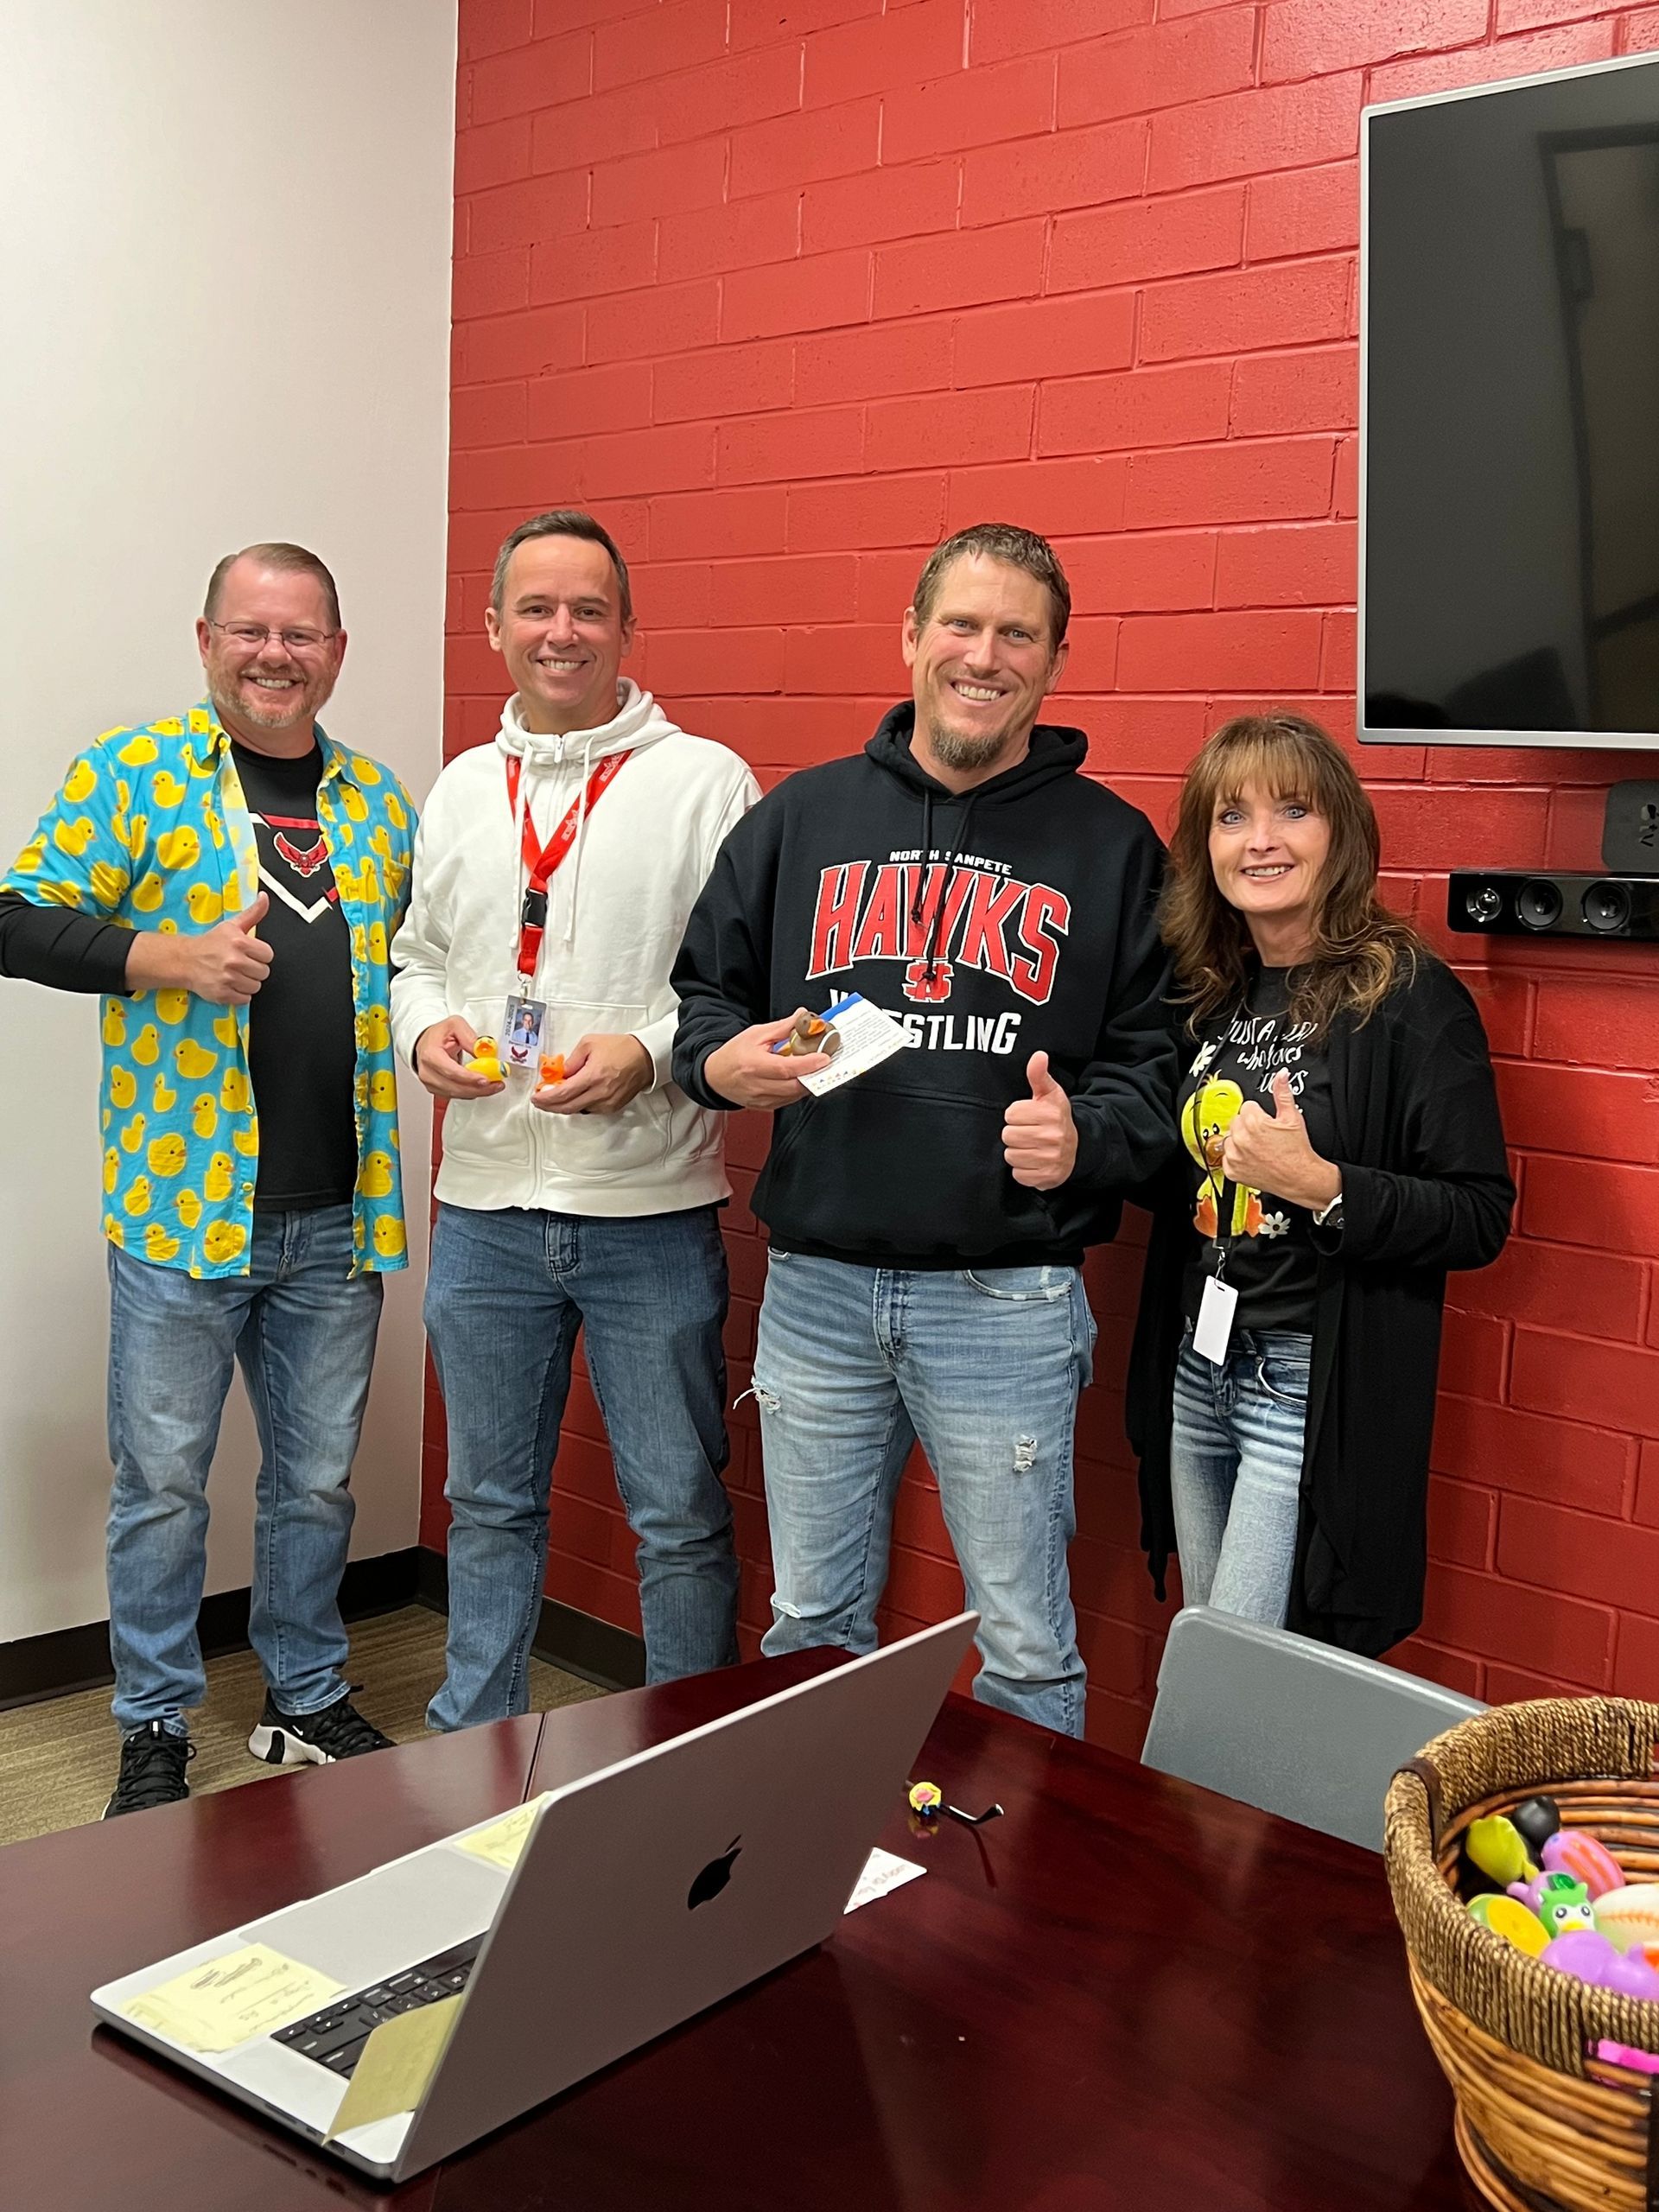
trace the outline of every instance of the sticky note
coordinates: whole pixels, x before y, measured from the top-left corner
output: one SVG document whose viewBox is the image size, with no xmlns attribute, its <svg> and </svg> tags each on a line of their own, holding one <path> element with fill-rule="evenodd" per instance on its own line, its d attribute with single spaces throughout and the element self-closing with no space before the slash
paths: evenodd
<svg viewBox="0 0 1659 2212">
<path fill-rule="evenodd" d="M 524 1803 L 488 1827 L 454 1839 L 456 1847 L 468 1852 L 505 1870 L 512 1870 L 518 1859 L 540 1806 L 550 1801 L 550 1791 Z"/>
<path fill-rule="evenodd" d="M 844 1909 L 845 1914 L 853 1911 L 926 1872 L 925 1866 L 877 1848 L 873 1849 Z"/>
<path fill-rule="evenodd" d="M 257 1942 L 224 1955 L 127 2001 L 123 2009 L 130 2020 L 200 2053 L 221 2052 L 257 2036 L 267 2035 L 315 2011 L 340 1993 L 343 1985 Z"/>
<path fill-rule="evenodd" d="M 325 2139 L 331 2139 L 351 2129 L 413 2110 L 422 2098 L 453 2031 L 462 1999 L 458 1993 L 377 2025 L 365 2044 Z"/>
</svg>

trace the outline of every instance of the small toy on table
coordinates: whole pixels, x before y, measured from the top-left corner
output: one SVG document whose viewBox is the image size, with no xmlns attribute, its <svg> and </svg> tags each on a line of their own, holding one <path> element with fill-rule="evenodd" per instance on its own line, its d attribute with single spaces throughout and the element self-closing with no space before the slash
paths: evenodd
<svg viewBox="0 0 1659 2212">
<path fill-rule="evenodd" d="M 943 1793 L 938 1786 L 926 1782 L 914 1783 L 909 1789 L 907 1800 L 911 1808 L 918 1817 L 926 1820 L 937 1819 L 943 1804 Z"/>
<path fill-rule="evenodd" d="M 498 1041 L 492 1036 L 480 1035 L 475 1041 L 472 1055 L 462 1063 L 463 1071 L 476 1074 L 491 1082 L 505 1082 L 505 1071 L 500 1058 Z"/>
</svg>

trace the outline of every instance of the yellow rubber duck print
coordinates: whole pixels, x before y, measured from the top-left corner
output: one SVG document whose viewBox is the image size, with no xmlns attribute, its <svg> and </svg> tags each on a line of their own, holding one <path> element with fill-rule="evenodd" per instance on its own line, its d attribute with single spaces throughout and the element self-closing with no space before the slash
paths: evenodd
<svg viewBox="0 0 1659 2212">
<path fill-rule="evenodd" d="M 216 1131 L 219 1118 L 217 1105 L 212 1093 L 201 1093 L 194 1103 L 191 1128 L 197 1137 L 203 1140 L 212 1139 Z"/>
<path fill-rule="evenodd" d="M 396 1077 L 391 1070 L 383 1068 L 374 1071 L 370 1082 L 370 1097 L 372 1104 L 378 1109 L 389 1111 L 396 1107 L 397 1101 Z"/>
<path fill-rule="evenodd" d="M 132 904 L 141 912 L 153 912 L 162 905 L 164 895 L 163 887 L 158 876 L 153 872 L 148 872 L 138 882 L 132 891 Z"/>
<path fill-rule="evenodd" d="M 178 806 L 187 797 L 187 786 L 168 771 L 158 770 L 152 779 L 151 791 L 155 802 L 160 805 L 171 808 Z"/>
<path fill-rule="evenodd" d="M 388 947 L 385 930 L 383 923 L 378 918 L 371 924 L 368 934 L 368 948 L 371 959 L 379 966 L 385 966 L 388 961 Z"/>
<path fill-rule="evenodd" d="M 188 824 L 162 835 L 156 844 L 157 859 L 163 868 L 174 871 L 194 866 L 200 855 L 200 838 L 194 829 Z"/>
<path fill-rule="evenodd" d="M 234 1049 L 238 1040 L 238 1014 L 234 1008 L 229 1008 L 214 1019 L 212 1026 L 214 1036 L 227 1050 Z"/>
<path fill-rule="evenodd" d="M 204 1253 L 209 1261 L 217 1263 L 236 1257 L 246 1243 L 246 1230 L 239 1224 L 216 1222 L 208 1228 L 203 1241 Z"/>
<path fill-rule="evenodd" d="M 391 1039 L 387 1007 L 373 1004 L 356 1018 L 358 1049 L 378 1052 L 388 1050 Z"/>
<path fill-rule="evenodd" d="M 97 771 L 90 760 L 83 759 L 75 763 L 64 781 L 60 795 L 65 802 L 73 804 L 79 804 L 91 795 L 97 785 Z"/>
<path fill-rule="evenodd" d="M 130 1154 L 137 1154 L 143 1144 L 147 1123 L 147 1116 L 141 1112 L 137 1114 L 121 1132 L 119 1140 L 122 1148 Z"/>
<path fill-rule="evenodd" d="M 359 783 L 371 787 L 381 782 L 381 771 L 373 761 L 363 756 L 353 755 L 349 757 L 352 772 Z"/>
<path fill-rule="evenodd" d="M 215 1204 L 222 1203 L 230 1194 L 232 1185 L 232 1164 L 229 1155 L 221 1151 L 212 1154 L 203 1186 L 204 1194 L 208 1202 Z"/>
<path fill-rule="evenodd" d="M 110 1092 L 111 1102 L 117 1109 L 124 1111 L 134 1104 L 137 1096 L 137 1082 L 130 1071 L 118 1065 L 111 1069 Z"/>
<path fill-rule="evenodd" d="M 373 1198 L 389 1196 L 393 1187 L 392 1164 L 387 1153 L 377 1150 L 368 1154 L 360 1170 L 356 1188 L 365 1196 Z"/>
<path fill-rule="evenodd" d="M 186 1161 L 186 1147 L 183 1137 L 176 1133 L 170 1133 L 151 1141 L 147 1149 L 147 1162 L 151 1173 L 160 1178 L 169 1178 L 181 1173 Z"/>
<path fill-rule="evenodd" d="M 202 1206 L 200 1198 L 193 1189 L 187 1188 L 180 1192 L 175 1202 L 175 1211 L 186 1230 L 194 1230 L 201 1215 Z"/>
<path fill-rule="evenodd" d="M 91 887 L 95 899 L 105 908 L 113 908 L 125 893 L 130 881 L 129 871 L 102 861 L 93 863 L 90 872 Z"/>
<path fill-rule="evenodd" d="M 193 1083 L 200 1080 L 218 1065 L 219 1055 L 207 1051 L 188 1037 L 178 1040 L 174 1051 L 175 1064 L 180 1077 Z"/>
<path fill-rule="evenodd" d="M 376 1253 L 385 1259 L 400 1256 L 406 1249 L 406 1236 L 404 1224 L 395 1217 L 388 1215 L 380 1217 L 374 1224 L 373 1238 Z"/>
<path fill-rule="evenodd" d="M 120 1155 L 117 1147 L 111 1146 L 105 1151 L 103 1163 L 103 1185 L 106 1193 L 112 1194 L 118 1179 Z"/>
<path fill-rule="evenodd" d="M 161 1020 L 175 1027 L 183 1021 L 188 1012 L 190 1001 L 188 993 L 181 989 L 167 989 L 157 992 L 154 1002 L 156 1011 Z"/>
<path fill-rule="evenodd" d="M 152 1023 L 144 1026 L 134 1040 L 131 1048 L 134 1058 L 144 1065 L 153 1065 L 160 1057 L 161 1047 L 159 1032 L 156 1025 Z"/>
<path fill-rule="evenodd" d="M 168 1084 L 164 1069 L 158 1069 L 153 1079 L 151 1100 L 152 1109 L 158 1114 L 168 1112 L 177 1102 L 177 1090 Z"/>
<path fill-rule="evenodd" d="M 257 1119 L 232 1130 L 232 1143 L 237 1152 L 245 1157 L 257 1157 L 258 1150 L 258 1136 Z"/>
<path fill-rule="evenodd" d="M 1225 1079 L 1206 1078 L 1201 1081 L 1181 1112 L 1181 1133 L 1187 1153 L 1207 1173 L 1194 1211 L 1194 1228 L 1208 1240 L 1217 1236 L 1219 1197 L 1226 1184 L 1222 1161 L 1226 1134 L 1244 1103 L 1238 1085 Z M 1263 1218 L 1259 1192 L 1244 1185 L 1233 1184 L 1229 1234 L 1257 1236 Z"/>
<path fill-rule="evenodd" d="M 361 823 L 369 818 L 369 807 L 360 792 L 350 785 L 341 786 L 341 802 L 346 814 L 353 823 Z"/>
<path fill-rule="evenodd" d="M 164 1264 L 175 1259 L 181 1248 L 180 1239 L 168 1234 L 162 1224 L 151 1221 L 146 1227 L 144 1239 L 144 1257 L 153 1263 Z"/>
<path fill-rule="evenodd" d="M 69 822 L 60 820 L 54 826 L 53 842 L 60 850 L 76 858 L 83 856 L 95 833 L 95 826 L 89 816 L 80 816 Z"/>
<path fill-rule="evenodd" d="M 135 736 L 118 752 L 117 758 L 124 765 L 135 767 L 152 764 L 159 756 L 158 748 L 151 736 L 141 734 Z"/>
<path fill-rule="evenodd" d="M 120 1000 L 111 999 L 106 1001 L 101 1033 L 104 1045 L 118 1048 L 126 1041 L 126 1029 L 124 1009 Z"/>
<path fill-rule="evenodd" d="M 221 918 L 223 908 L 222 896 L 218 890 L 202 882 L 190 887 L 187 895 L 187 903 L 192 920 L 200 927 L 209 926 Z"/>
<path fill-rule="evenodd" d="M 246 1072 L 238 1066 L 226 1067 L 221 1084 L 219 1103 L 227 1112 L 244 1113 L 251 1104 L 251 1094 Z"/>
<path fill-rule="evenodd" d="M 151 1202 L 151 1188 L 147 1178 L 142 1175 L 136 1179 L 124 1195 L 122 1203 L 128 1215 L 136 1217 L 141 1217 L 149 1211 Z"/>
</svg>

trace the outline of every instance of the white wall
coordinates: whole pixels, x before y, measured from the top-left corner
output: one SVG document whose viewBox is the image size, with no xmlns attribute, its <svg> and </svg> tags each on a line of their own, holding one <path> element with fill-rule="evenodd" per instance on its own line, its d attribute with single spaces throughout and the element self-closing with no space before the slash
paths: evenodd
<svg viewBox="0 0 1659 2212">
<path fill-rule="evenodd" d="M 106 727 L 175 710 L 201 695 L 191 626 L 214 558 L 252 539 L 293 538 L 320 551 L 339 578 L 351 650 L 327 725 L 388 763 L 423 797 L 440 760 L 455 7 L 441 0 L 0 0 L 0 851 L 10 862 L 77 747 Z M 0 982 L 0 1642 L 104 1617 L 105 1278 L 100 1217 L 95 1002 Z M 416 1534 L 422 1372 L 418 1268 L 390 1279 L 378 1369 L 356 1477 L 358 1556 L 406 1546 Z M 249 1580 L 253 1433 L 238 1383 L 213 1476 L 210 1590 Z M 429 1122 L 417 1090 L 404 1101 L 413 1248 L 421 1255 Z"/>
</svg>

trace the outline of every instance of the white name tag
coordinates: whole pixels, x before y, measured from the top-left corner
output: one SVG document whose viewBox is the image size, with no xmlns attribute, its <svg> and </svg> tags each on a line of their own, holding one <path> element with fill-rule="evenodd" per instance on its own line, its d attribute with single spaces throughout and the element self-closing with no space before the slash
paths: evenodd
<svg viewBox="0 0 1659 2212">
<path fill-rule="evenodd" d="M 901 1026 L 881 1009 L 855 993 L 827 1008 L 823 1018 L 833 1025 L 841 1038 L 841 1048 L 829 1067 L 799 1078 L 806 1090 L 819 1096 L 830 1093 L 904 1048 L 906 1036 Z"/>
<path fill-rule="evenodd" d="M 1193 1335 L 1193 1349 L 1202 1357 L 1218 1365 L 1225 1362 L 1238 1295 L 1236 1287 L 1212 1276 L 1205 1278 L 1199 1312 Z"/>
</svg>

